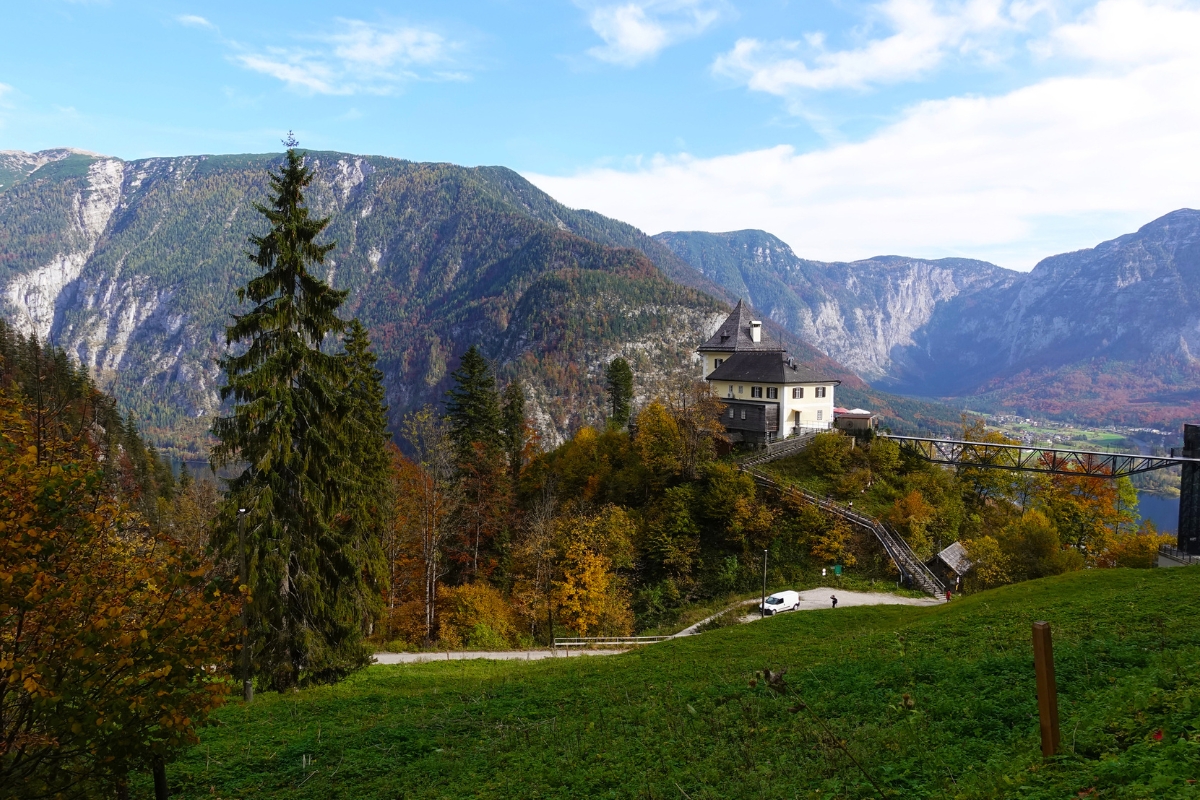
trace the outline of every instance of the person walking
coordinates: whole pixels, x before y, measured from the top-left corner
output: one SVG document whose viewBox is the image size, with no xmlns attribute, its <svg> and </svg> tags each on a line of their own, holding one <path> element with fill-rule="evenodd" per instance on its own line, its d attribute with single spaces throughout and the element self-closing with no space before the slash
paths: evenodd
<svg viewBox="0 0 1200 800">
<path fill-rule="evenodd" d="M 952 590 L 949 588 L 947 588 L 945 594 L 945 599 L 947 603 L 951 601 L 952 595 Z"/>
<path fill-rule="evenodd" d="M 834 609 L 836 609 L 838 602 L 838 601 L 835 595 L 833 595 L 832 597 L 831 595 L 832 607 Z"/>
</svg>

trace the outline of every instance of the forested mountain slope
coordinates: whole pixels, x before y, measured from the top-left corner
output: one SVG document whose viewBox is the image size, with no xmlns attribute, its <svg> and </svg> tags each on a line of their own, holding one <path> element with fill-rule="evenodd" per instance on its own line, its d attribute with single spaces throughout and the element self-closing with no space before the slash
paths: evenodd
<svg viewBox="0 0 1200 800">
<path fill-rule="evenodd" d="M 997 287 L 972 303 L 956 298 L 938 310 L 911 350 L 907 368 L 885 383 L 906 392 L 925 385 L 940 395 L 975 395 L 995 405 L 1077 416 L 1098 423 L 1152 424 L 1172 427 L 1200 420 L 1200 211 L 1185 209 L 1170 213 L 1131 233 L 1089 249 L 1049 257 L 1009 287 Z"/>
<path fill-rule="evenodd" d="M 1184 208 L 1151 222 L 1138 231 L 1090 249 L 1046 258 L 1029 273 L 1012 272 L 984 262 L 961 259 L 926 260 L 889 256 L 848 263 L 824 263 L 798 258 L 785 243 L 762 231 L 661 233 L 656 238 L 728 291 L 747 298 L 793 332 L 880 387 L 910 395 L 973 398 L 972 404 L 1072 417 L 1095 423 L 1175 425 L 1200 418 L 1200 212 Z"/>
<path fill-rule="evenodd" d="M 346 310 L 368 324 L 385 374 L 393 424 L 412 407 L 441 400 L 456 359 L 470 344 L 480 344 L 504 380 L 519 378 L 526 385 L 531 412 L 550 442 L 582 422 L 600 420 L 601 365 L 620 352 L 632 362 L 644 395 L 669 373 L 692 363 L 695 348 L 725 316 L 722 302 L 683 283 L 720 292 L 668 249 L 626 224 L 561 206 L 510 170 L 408 162 L 396 159 L 316 152 L 308 154 L 317 174 L 308 196 L 315 212 L 333 217 L 323 240 L 338 242 L 327 262 L 329 281 L 351 293 Z M 255 270 L 245 255 L 248 236 L 266 228 L 252 206 L 266 197 L 267 175 L 280 155 L 200 156 L 126 161 L 66 149 L 32 154 L 4 153 L 0 160 L 0 289 L 4 313 L 17 330 L 51 341 L 72 353 L 158 443 L 191 442 L 191 454 L 201 455 L 203 434 L 219 404 L 217 358 L 224 350 L 224 327 L 237 307 L 234 292 Z M 797 340 L 792 352 L 824 371 L 860 386 L 854 375 Z"/>
</svg>

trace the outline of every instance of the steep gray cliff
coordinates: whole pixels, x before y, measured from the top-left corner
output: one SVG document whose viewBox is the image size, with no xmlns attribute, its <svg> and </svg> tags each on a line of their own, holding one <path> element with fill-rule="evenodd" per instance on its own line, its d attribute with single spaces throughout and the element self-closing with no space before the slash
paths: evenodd
<svg viewBox="0 0 1200 800">
<path fill-rule="evenodd" d="M 996 407 L 1082 418 L 1095 422 L 1138 422 L 1168 425 L 1200 418 L 1200 212 L 1184 208 L 1094 248 L 1045 258 L 1029 273 L 1016 273 L 982 262 L 959 259 L 923 260 L 890 256 L 849 263 L 821 263 L 798 258 L 785 243 L 762 231 L 665 233 L 656 237 L 712 280 L 738 295 L 879 387 L 915 396 L 976 397 Z"/>
<path fill-rule="evenodd" d="M 413 407 L 441 401 L 457 357 L 469 344 L 481 344 L 506 379 L 520 378 L 548 444 L 582 423 L 601 419 L 604 364 L 620 352 L 635 362 L 643 392 L 696 357 L 692 349 L 723 317 L 718 300 L 671 282 L 635 247 L 656 254 L 664 269 L 689 284 L 704 285 L 706 279 L 661 245 L 625 223 L 563 207 L 508 169 L 462 167 L 332 153 L 309 153 L 316 175 L 307 197 L 315 212 L 333 219 L 323 238 L 338 244 L 326 263 L 326 279 L 351 293 L 344 313 L 359 316 L 370 328 L 381 362 L 394 421 Z M 218 358 L 224 350 L 224 329 L 236 307 L 234 290 L 254 272 L 245 255 L 248 237 L 266 228 L 253 203 L 266 199 L 267 174 L 279 155 L 158 158 L 129 162 L 71 150 L 0 154 L 0 309 L 20 331 L 60 345 L 84 364 L 156 442 L 188 441 L 198 453 L 211 415 L 220 408 Z"/>
<path fill-rule="evenodd" d="M 1020 274 L 984 262 L 961 259 L 921 260 L 890 255 L 862 261 L 826 263 L 798 258 L 782 240 L 762 231 L 749 230 L 728 233 L 668 232 L 655 237 L 715 282 L 737 296 L 745 298 L 765 314 L 871 382 L 893 376 L 903 367 L 896 359 L 916 344 L 915 336 L 929 323 L 937 308 L 955 298 L 973 296 L 988 290 L 1011 286 Z"/>
</svg>

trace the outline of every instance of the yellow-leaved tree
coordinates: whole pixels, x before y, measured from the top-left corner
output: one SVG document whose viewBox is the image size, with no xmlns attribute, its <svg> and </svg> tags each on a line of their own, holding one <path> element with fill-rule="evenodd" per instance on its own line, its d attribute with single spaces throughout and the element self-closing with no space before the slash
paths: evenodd
<svg viewBox="0 0 1200 800">
<path fill-rule="evenodd" d="M 563 517 L 556 521 L 563 553 L 561 578 L 555 582 L 555 592 L 561 620 L 580 635 L 628 635 L 634 627 L 628 592 L 617 570 L 632 567 L 633 543 L 636 526 L 624 510 L 616 506 L 608 506 L 594 514 L 580 514 Z"/>
<path fill-rule="evenodd" d="M 227 693 L 226 670 L 233 648 L 233 621 L 240 609 L 240 598 L 218 591 L 209 579 L 209 565 L 197 561 L 179 541 L 154 532 L 124 505 L 88 446 L 87 433 L 60 448 L 36 436 L 22 401 L 0 390 L 0 798 L 99 796 L 123 792 L 130 771 L 147 769 L 196 737 L 196 730 Z"/>
</svg>

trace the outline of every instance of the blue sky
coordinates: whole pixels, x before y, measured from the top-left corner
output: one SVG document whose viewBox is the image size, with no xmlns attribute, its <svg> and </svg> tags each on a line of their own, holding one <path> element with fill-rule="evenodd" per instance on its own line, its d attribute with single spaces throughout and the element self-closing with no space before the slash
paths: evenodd
<svg viewBox="0 0 1200 800">
<path fill-rule="evenodd" d="M 849 259 L 884 253 L 973 256 L 1025 270 L 1042 257 L 1124 233 L 1175 207 L 1200 205 L 1200 160 L 1194 156 L 1200 125 L 1200 7 L 1190 0 L 962 0 L 809 0 L 625 0 L 332 3 L 92 2 L 45 0 L 6 7 L 0 63 L 0 149 L 34 150 L 66 145 L 131 159 L 159 155 L 273 150 L 289 128 L 306 147 L 515 168 L 570 206 L 594 208 L 648 230 L 765 228 L 812 258 Z"/>
</svg>

